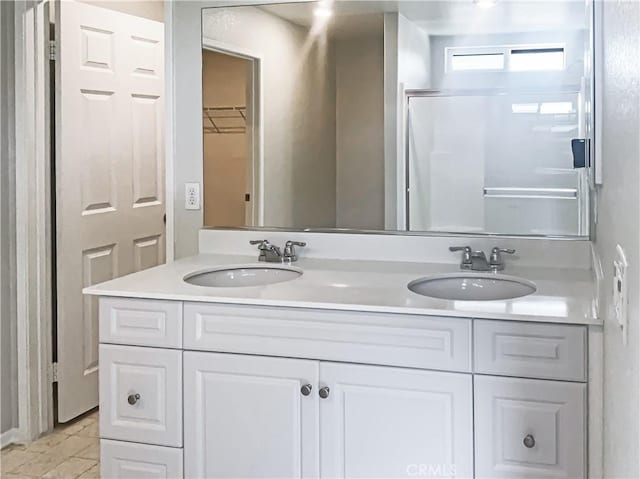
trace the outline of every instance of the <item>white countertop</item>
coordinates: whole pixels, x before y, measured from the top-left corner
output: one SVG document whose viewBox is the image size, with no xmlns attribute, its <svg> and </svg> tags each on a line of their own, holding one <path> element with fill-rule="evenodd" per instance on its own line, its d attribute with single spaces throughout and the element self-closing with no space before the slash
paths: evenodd
<svg viewBox="0 0 640 479">
<path fill-rule="evenodd" d="M 249 256 L 201 254 L 85 288 L 83 293 L 92 295 L 272 306 L 412 314 L 423 315 L 600 325 L 596 310 L 596 293 L 590 270 L 581 269 L 537 268 L 519 268 L 508 265 L 503 274 L 518 276 L 534 282 L 538 292 L 528 296 L 511 300 L 485 301 L 453 301 L 424 297 L 408 290 L 407 285 L 412 280 L 428 275 L 459 272 L 458 265 L 397 262 L 332 260 L 328 259 L 302 259 L 293 265 L 303 270 L 303 275 L 291 281 L 255 287 L 206 287 L 191 285 L 183 281 L 184 276 L 195 271 L 227 265 L 266 265 Z"/>
</svg>

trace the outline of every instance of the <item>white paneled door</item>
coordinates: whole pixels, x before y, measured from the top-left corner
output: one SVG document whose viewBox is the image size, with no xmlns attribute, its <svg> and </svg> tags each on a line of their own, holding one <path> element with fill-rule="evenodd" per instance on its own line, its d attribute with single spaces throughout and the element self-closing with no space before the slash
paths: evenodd
<svg viewBox="0 0 640 479">
<path fill-rule="evenodd" d="M 83 287 L 163 263 L 165 259 L 163 121 L 163 24 L 156 22 L 72 1 L 58 2 L 58 39 L 56 65 L 56 239 L 58 388 L 58 420 L 65 422 L 98 405 L 98 299 L 82 296 Z"/>
</svg>

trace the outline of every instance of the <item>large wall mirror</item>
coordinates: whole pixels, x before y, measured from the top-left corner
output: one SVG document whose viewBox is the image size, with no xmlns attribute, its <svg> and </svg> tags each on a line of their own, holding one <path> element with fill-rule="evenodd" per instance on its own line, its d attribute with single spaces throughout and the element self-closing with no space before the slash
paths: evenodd
<svg viewBox="0 0 640 479">
<path fill-rule="evenodd" d="M 593 122 L 592 79 L 592 5 L 579 1 L 348 1 L 344 0 L 217 7 L 203 10 L 202 41 L 204 224 L 211 227 L 266 227 L 543 236 L 587 237 L 589 233 Z"/>
</svg>

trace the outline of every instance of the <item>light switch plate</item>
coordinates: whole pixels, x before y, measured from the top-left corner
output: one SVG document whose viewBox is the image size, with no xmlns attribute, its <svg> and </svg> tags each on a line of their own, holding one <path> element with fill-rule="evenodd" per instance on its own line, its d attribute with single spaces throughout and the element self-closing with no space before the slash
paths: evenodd
<svg viewBox="0 0 640 479">
<path fill-rule="evenodd" d="M 185 210 L 198 210 L 201 208 L 200 189 L 200 183 L 185 183 Z"/>
<path fill-rule="evenodd" d="M 623 248 L 617 244 L 615 258 L 613 264 L 613 280 L 612 289 L 613 297 L 612 303 L 613 315 L 617 323 L 621 330 L 623 343 L 626 347 L 628 340 L 628 316 L 627 312 L 628 296 L 628 288 L 627 271 L 628 263 Z"/>
</svg>

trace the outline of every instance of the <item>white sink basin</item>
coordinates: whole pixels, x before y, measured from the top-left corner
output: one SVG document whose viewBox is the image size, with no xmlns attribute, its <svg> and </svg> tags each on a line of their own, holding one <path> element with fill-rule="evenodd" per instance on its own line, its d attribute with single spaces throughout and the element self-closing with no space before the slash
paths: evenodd
<svg viewBox="0 0 640 479">
<path fill-rule="evenodd" d="M 214 287 L 240 287 L 259 286 L 289 281 L 298 278 L 303 274 L 302 270 L 295 268 L 283 266 L 267 266 L 249 265 L 247 266 L 230 266 L 200 271 L 188 274 L 182 279 L 187 283 L 199 286 Z"/>
<path fill-rule="evenodd" d="M 456 273 L 450 274 L 429 276 L 412 281 L 407 287 L 412 291 L 421 295 L 435 298 L 451 300 L 507 300 L 522 297 L 536 292 L 536 287 L 534 283 L 520 278 L 505 275 L 474 273 Z"/>
</svg>

